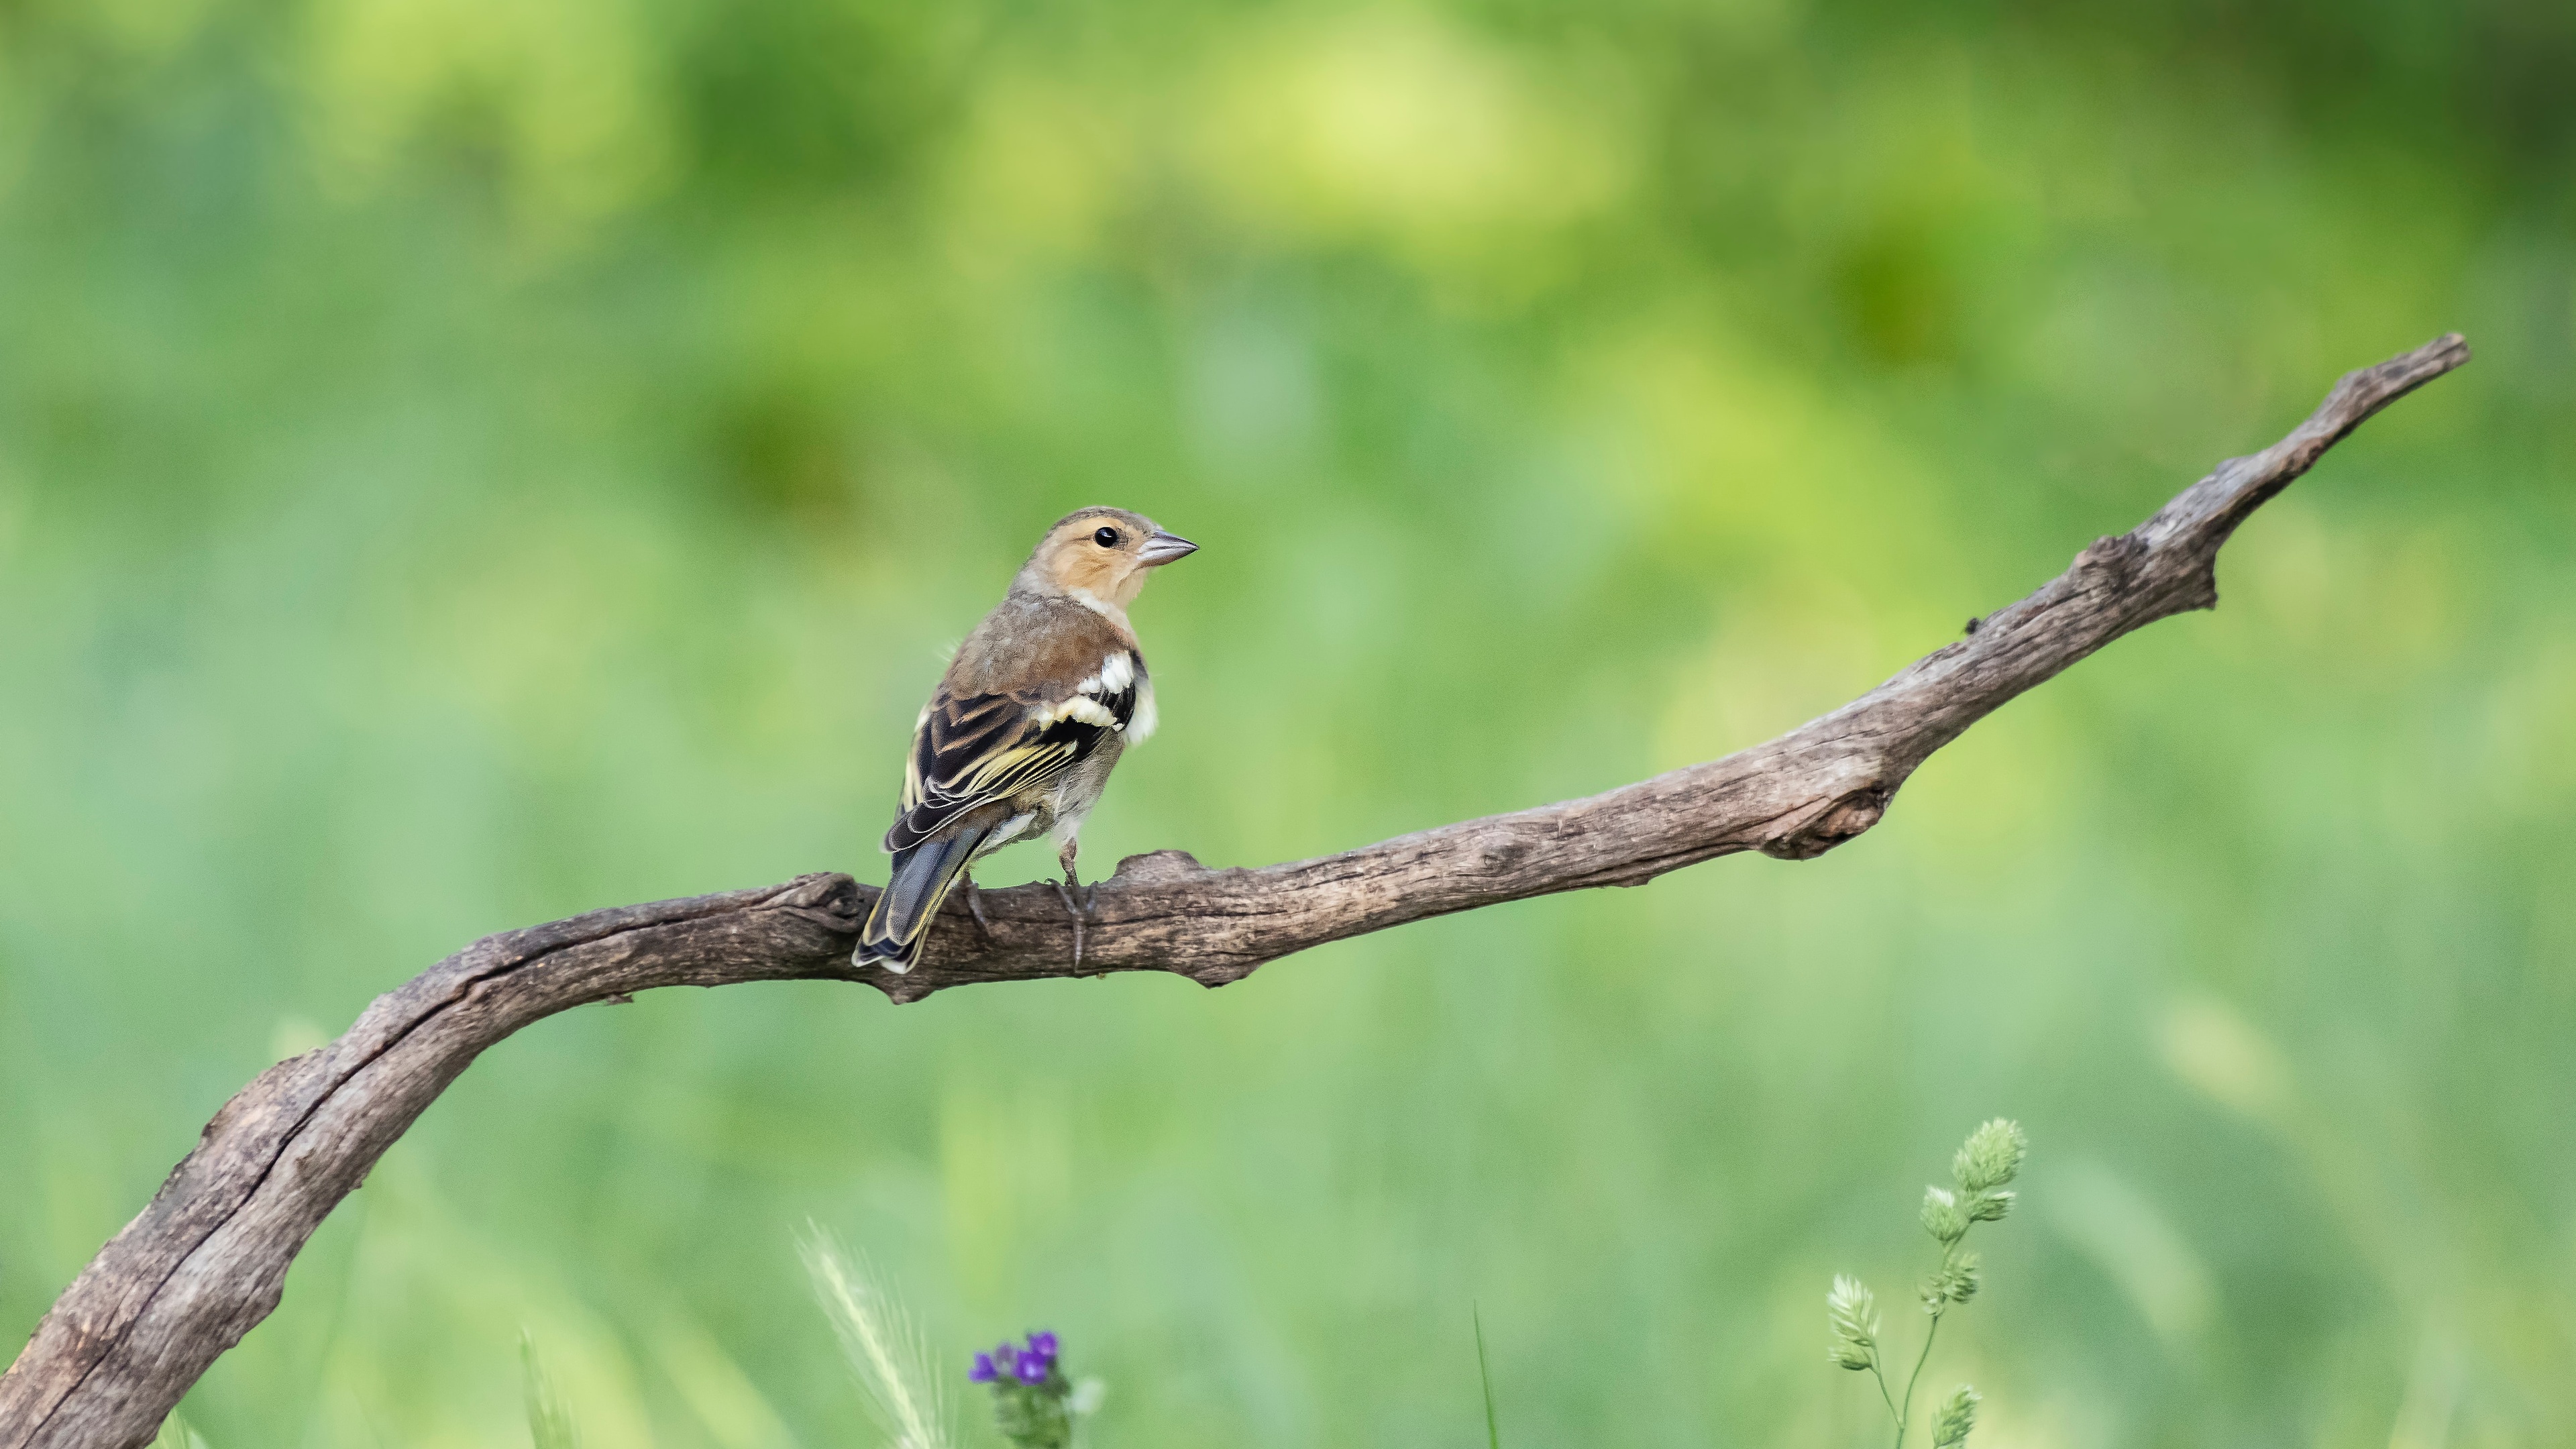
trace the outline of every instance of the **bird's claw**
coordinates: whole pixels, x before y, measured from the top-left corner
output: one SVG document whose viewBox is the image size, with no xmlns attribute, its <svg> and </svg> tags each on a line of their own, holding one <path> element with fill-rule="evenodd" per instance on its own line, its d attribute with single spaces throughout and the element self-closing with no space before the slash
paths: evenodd
<svg viewBox="0 0 2576 1449">
<path fill-rule="evenodd" d="M 991 932 L 990 924 L 982 905 L 980 888 L 971 876 L 965 878 L 966 901 L 970 914 L 983 936 L 989 939 Z"/>
<path fill-rule="evenodd" d="M 1084 903 L 1077 908 L 1068 882 L 1058 881 L 1053 884 L 1073 921 L 1074 941 L 1073 968 L 1078 972 L 1082 964 L 1085 947 L 1085 925 L 1095 888 L 1084 888 Z"/>
</svg>

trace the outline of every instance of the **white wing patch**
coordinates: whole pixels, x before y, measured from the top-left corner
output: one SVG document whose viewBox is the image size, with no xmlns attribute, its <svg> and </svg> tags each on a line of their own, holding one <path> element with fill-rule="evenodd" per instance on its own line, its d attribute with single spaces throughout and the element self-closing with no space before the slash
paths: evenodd
<svg viewBox="0 0 2576 1449">
<path fill-rule="evenodd" d="M 1154 730 L 1150 684 L 1136 706 L 1136 717 L 1122 722 L 1108 702 L 1133 691 L 1139 683 L 1135 658 L 1124 650 L 1105 657 L 1097 671 L 1076 683 L 1070 696 L 1057 704 L 1032 706 L 1027 716 L 1040 727 L 1069 719 L 1084 724 L 1123 732 L 1132 740 L 1140 740 Z"/>
<path fill-rule="evenodd" d="M 1088 694 L 1076 694 L 1053 706 L 1032 706 L 1028 717 L 1042 727 L 1068 718 L 1087 725 L 1115 730 L 1119 728 L 1117 720 L 1107 707 Z"/>
<path fill-rule="evenodd" d="M 1029 703 L 1028 693 L 999 693 L 952 699 L 942 692 L 920 716 L 907 760 L 902 813 L 886 836 L 889 851 L 920 844 L 962 812 L 1005 799 L 1019 805 L 1030 788 L 1046 788 L 1062 794 L 1060 776 L 1116 734 L 1136 742 L 1153 733 L 1155 721 L 1150 682 L 1140 658 L 1130 650 L 1112 650 L 1060 700 Z M 985 849 L 995 848 L 1015 837 L 1029 822 L 1024 815 L 1007 821 Z M 1068 830 L 1079 825 L 1079 811 L 1067 814 L 1059 803 L 1058 825 Z"/>
</svg>

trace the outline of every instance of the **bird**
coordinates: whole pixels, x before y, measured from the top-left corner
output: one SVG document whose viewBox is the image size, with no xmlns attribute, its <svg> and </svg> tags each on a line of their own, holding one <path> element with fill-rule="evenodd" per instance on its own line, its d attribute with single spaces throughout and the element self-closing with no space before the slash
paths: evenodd
<svg viewBox="0 0 2576 1449">
<path fill-rule="evenodd" d="M 1080 966 L 1086 908 L 1076 906 L 1078 835 L 1124 749 L 1154 733 L 1158 719 L 1151 681 L 1128 612 L 1152 571 L 1195 552 L 1198 546 L 1130 510 L 1094 506 L 1071 512 L 1048 529 L 999 602 L 965 639 L 915 724 L 896 818 L 883 839 L 893 858 L 888 884 L 876 899 L 853 951 L 853 963 L 903 974 L 917 966 L 941 904 L 961 879 L 978 929 L 989 929 L 971 873 L 976 862 L 1004 846 L 1043 835 L 1054 838 L 1064 878 L 1057 888 L 1075 922 L 1075 966 Z"/>
</svg>

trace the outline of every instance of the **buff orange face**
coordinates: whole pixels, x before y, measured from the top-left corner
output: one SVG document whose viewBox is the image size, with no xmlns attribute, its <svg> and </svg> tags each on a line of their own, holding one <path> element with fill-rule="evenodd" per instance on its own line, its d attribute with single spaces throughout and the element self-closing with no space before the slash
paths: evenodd
<svg viewBox="0 0 2576 1449">
<path fill-rule="evenodd" d="M 1086 509 L 1069 516 L 1051 529 L 1033 561 L 1051 584 L 1069 593 L 1078 591 L 1123 609 L 1135 599 L 1151 569 L 1193 553 L 1197 545 L 1164 531 L 1142 515 L 1115 509 Z"/>
</svg>

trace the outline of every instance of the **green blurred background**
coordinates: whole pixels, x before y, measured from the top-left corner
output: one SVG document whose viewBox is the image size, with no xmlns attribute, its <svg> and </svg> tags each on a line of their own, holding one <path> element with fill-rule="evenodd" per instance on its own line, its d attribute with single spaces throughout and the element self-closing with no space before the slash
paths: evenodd
<svg viewBox="0 0 2576 1449">
<path fill-rule="evenodd" d="M 320 1231 L 274 1315 L 185 1406 L 214 1447 L 519 1444 L 517 1335 L 532 1330 L 598 1449 L 874 1444 L 791 1245 L 811 1217 L 874 1257 L 952 1353 L 1039 1325 L 1111 1384 L 1102 1448 L 1481 1444 L 1471 1305 L 1488 1333 L 1508 1445 L 1868 1444 L 1877 1406 L 1821 1355 L 1827 1276 L 1856 1270 L 1899 1306 L 1923 1256 L 1913 1201 L 1980 1117 L 2019 1116 L 2037 1155 L 1935 1377 L 1986 1390 L 1985 1445 L 2510 1445 L 2576 1440 L 2576 501 L 2576 13 L 2554 0 L 2075 0 L 1038 4 L 983 0 L 14 0 L 0 7 L 0 1327 L 12 1345 L 244 1080 L 475 935 L 602 906 L 846 869 L 872 876 L 916 705 L 1046 521 L 1092 501 L 1134 506 L 1205 545 L 1138 605 L 1165 716 L 1086 834 L 1094 867 L 1158 846 L 1254 865 L 1599 789 L 1756 742 L 1853 696 L 2306 412 L 2336 375 L 2458 327 L 2481 357 L 2372 425 L 2250 525 L 2222 562 L 2223 610 L 2159 625 L 2006 710 L 1929 763 L 1875 833 L 1813 865 L 1730 859 L 1632 891 L 1525 902 L 1328 947 L 1217 994 L 1157 977 L 960 991 L 908 1009 L 824 983 L 666 994 L 552 1020 L 489 1053 Z"/>
</svg>

